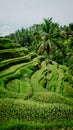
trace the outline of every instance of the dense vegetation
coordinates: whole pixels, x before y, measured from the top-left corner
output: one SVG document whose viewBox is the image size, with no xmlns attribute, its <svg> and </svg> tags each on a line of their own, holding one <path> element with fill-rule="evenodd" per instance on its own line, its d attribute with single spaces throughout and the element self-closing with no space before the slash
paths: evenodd
<svg viewBox="0 0 73 130">
<path fill-rule="evenodd" d="M 8 35 L 10 36 L 2 37 L 0 39 L 0 129 L 3 130 L 18 130 L 18 129 L 22 130 L 26 129 L 27 130 L 59 130 L 63 129 L 72 130 L 73 128 L 73 24 L 71 23 L 67 26 L 62 27 L 58 23 L 54 23 L 51 18 L 49 19 L 44 19 L 43 23 L 36 25 L 36 24 L 29 28 L 18 30 L 13 34 Z"/>
</svg>

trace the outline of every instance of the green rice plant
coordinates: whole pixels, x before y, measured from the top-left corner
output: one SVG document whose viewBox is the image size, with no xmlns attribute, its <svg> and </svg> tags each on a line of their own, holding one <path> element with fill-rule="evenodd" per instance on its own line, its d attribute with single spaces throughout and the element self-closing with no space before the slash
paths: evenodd
<svg viewBox="0 0 73 130">
<path fill-rule="evenodd" d="M 35 102 L 28 100 L 24 101 L 26 100 L 15 99 L 11 99 L 7 98 L 9 99 L 0 99 L 0 125 L 2 125 L 6 124 L 4 123 L 13 119 L 16 119 L 22 121 L 32 121 L 38 123 L 36 122 L 45 123 L 43 122 L 47 123 L 60 121 L 64 122 L 62 121 L 69 121 L 69 122 L 73 120 L 73 107 L 69 105 L 58 103 L 43 103 L 43 104 L 39 102 Z"/>
<path fill-rule="evenodd" d="M 0 50 L 0 61 L 2 61 L 6 59 L 9 59 L 23 56 L 29 53 L 27 48 L 23 47 L 19 47 L 21 48 L 8 49 Z"/>
<path fill-rule="evenodd" d="M 6 49 L 13 48 L 20 47 L 20 45 L 16 43 L 13 43 L 13 41 L 7 38 L 0 38 L 0 49 Z"/>
<path fill-rule="evenodd" d="M 13 74 L 14 73 L 19 69 L 27 64 L 28 63 L 23 63 L 19 64 L 12 66 L 7 69 L 3 70 L 0 74 L 0 77 L 4 77 L 10 74 Z"/>
<path fill-rule="evenodd" d="M 44 80 L 44 78 L 43 71 L 47 70 L 46 69 L 46 67 L 45 64 L 44 66 L 45 62 L 44 60 L 41 65 L 41 69 L 37 70 L 31 77 L 31 84 L 33 88 L 33 91 L 36 92 L 42 91 L 46 91 L 43 86 L 44 86 L 44 82 L 43 84 Z M 42 82 L 40 82 L 41 80 L 42 78 Z M 35 82 L 35 86 L 34 84 Z"/>
<path fill-rule="evenodd" d="M 19 99 L 25 99 L 26 97 L 26 95 L 20 93 L 8 91 L 8 90 L 4 88 L 0 88 L 0 99 L 8 98 Z M 27 96 L 28 96 L 28 95 L 27 94 Z"/>
<path fill-rule="evenodd" d="M 58 94 L 64 95 L 64 96 L 69 95 L 70 95 L 70 94 L 67 94 L 68 93 L 70 93 L 70 91 L 66 91 L 68 90 L 65 88 L 72 88 L 69 90 L 71 90 L 71 96 L 71 98 L 73 94 L 72 87 L 69 86 L 72 86 L 72 82 L 71 81 L 72 76 L 73 75 L 69 74 L 69 71 L 67 67 L 65 66 L 60 65 L 55 62 L 52 62 L 52 64 L 49 63 L 49 74 L 47 78 L 47 69 L 48 69 L 46 65 L 46 63 L 44 60 L 41 65 L 41 69 L 37 71 L 33 74 L 31 78 L 31 82 L 34 92 L 39 92 L 48 90 L 48 91 L 57 93 Z M 46 87 L 47 83 L 47 79 L 48 77 L 49 85 L 50 86 Z M 68 80 L 66 81 L 65 79 L 67 78 Z M 35 82 L 35 86 L 34 84 Z M 65 91 L 66 93 L 65 95 L 65 93 Z"/>
<path fill-rule="evenodd" d="M 22 47 L 18 47 L 20 48 L 16 48 L 10 49 L 0 50 L 0 54 L 10 52 L 14 53 L 15 52 L 21 52 L 22 51 L 26 53 L 27 55 L 28 53 L 28 48 Z"/>
<path fill-rule="evenodd" d="M 27 96 L 27 94 L 28 96 L 31 91 L 32 91 L 31 88 L 32 90 L 31 85 L 29 79 L 24 77 L 24 79 L 20 78 L 22 79 L 16 79 L 12 80 L 7 83 L 6 88 L 8 91 L 14 92 L 21 93 Z"/>
<path fill-rule="evenodd" d="M 4 77 L 5 76 L 13 73 L 17 71 L 18 70 L 19 70 L 24 67 L 24 66 L 32 63 L 32 61 L 28 62 L 26 62 L 12 66 L 5 70 L 4 70 L 0 73 L 0 77 Z"/>
<path fill-rule="evenodd" d="M 49 91 L 58 93 L 65 96 L 67 95 L 71 95 L 70 94 L 66 94 L 65 95 L 65 91 L 67 93 L 69 92 L 64 90 L 68 90 L 65 88 L 71 88 L 72 93 L 73 93 L 73 91 L 72 87 L 69 86 L 72 86 L 73 82 L 72 84 L 72 76 L 69 72 L 68 67 L 64 66 L 65 65 L 60 65 L 55 62 L 52 62 L 52 64 L 49 64 L 49 77 L 48 75 L 49 80 L 49 84 L 47 88 Z M 46 69 L 46 73 L 47 75 L 47 71 Z M 72 95 L 73 95 L 73 94 L 71 94 Z"/>
<path fill-rule="evenodd" d="M 16 79 L 9 81 L 7 85 L 6 84 L 6 88 L 8 91 L 15 92 L 20 92 L 20 80 L 19 79 Z"/>
<path fill-rule="evenodd" d="M 30 66 L 34 66 L 35 70 L 37 65 L 38 67 L 40 57 L 37 57 L 35 58 L 31 61 L 27 63 L 18 64 L 11 67 L 1 72 L 0 77 L 4 80 L 6 81 L 10 78 L 14 77 L 18 77 L 19 74 L 20 76 L 20 71 L 22 74 L 21 70 L 23 70 L 28 64 L 29 68 Z M 26 71 L 26 70 L 25 69 L 25 71 Z"/>
<path fill-rule="evenodd" d="M 1 71 L 5 69 L 10 67 L 11 66 L 18 64 L 19 64 L 30 61 L 32 58 L 33 60 L 33 56 L 35 59 L 36 55 L 35 53 L 31 53 L 27 55 L 22 57 L 16 58 L 11 59 L 2 61 L 0 64 L 0 69 Z"/>
<path fill-rule="evenodd" d="M 37 65 L 38 67 L 39 57 L 38 58 L 34 58 L 31 62 L 27 63 L 22 66 L 19 66 L 21 67 L 17 70 L 16 71 L 14 70 L 15 68 L 12 70 L 11 68 L 10 73 L 10 74 L 5 75 L 7 76 L 2 77 L 2 80 L 4 80 L 4 85 L 3 90 L 5 86 L 5 89 L 7 89 L 6 94 L 5 93 L 5 91 L 2 90 L 1 93 L 2 91 L 1 98 L 5 96 L 6 98 L 7 93 L 11 92 L 15 92 L 25 94 L 23 95 L 27 98 L 26 99 L 30 97 L 33 93 L 32 90 L 33 90 L 31 84 L 30 78 L 32 74 L 37 70 L 35 69 L 38 69 Z M 3 95 L 3 91 L 4 93 L 6 95 L 4 96 Z M 11 95 L 11 99 L 13 97 L 11 93 Z M 11 69 L 13 72 L 14 73 L 11 73 Z M 10 96 L 7 96 L 8 97 L 10 97 Z M 9 93 L 8 95 L 10 95 Z"/>
<path fill-rule="evenodd" d="M 50 122 L 47 123 L 43 122 L 45 123 L 35 122 L 27 121 L 29 122 L 23 122 L 19 120 L 12 120 L 6 123 L 5 124 L 4 126 L 0 126 L 0 129 L 3 130 L 13 130 L 11 129 L 15 130 L 19 130 L 18 129 L 23 130 L 27 129 L 25 130 L 38 130 L 36 129 L 41 130 L 48 130 L 46 129 L 51 130 L 62 130 L 60 129 L 67 130 L 72 130 L 73 126 L 73 121 L 64 121 L 54 122 L 48 123 Z"/>
<path fill-rule="evenodd" d="M 68 85 L 70 86 L 66 86 L 64 89 L 64 94 L 65 96 L 73 99 L 73 89 L 72 85 Z"/>
<path fill-rule="evenodd" d="M 43 103 L 43 102 L 48 103 L 58 103 L 65 104 L 73 106 L 73 98 L 72 100 L 61 95 L 53 92 L 37 92 L 39 93 L 35 93 L 32 97 L 31 100 L 36 101 Z"/>
<path fill-rule="evenodd" d="M 25 78 L 24 81 L 24 83 L 22 81 L 21 84 L 29 84 L 31 84 L 26 86 L 30 86 L 31 86 L 34 92 L 35 93 L 41 91 L 39 92 L 44 91 L 42 92 L 47 91 L 48 91 L 48 90 L 53 92 L 60 93 L 62 95 L 69 95 L 64 93 L 67 92 L 65 93 L 69 93 L 69 91 L 66 92 L 65 89 L 66 91 L 67 86 L 70 86 L 70 82 L 71 76 L 69 76 L 67 77 L 68 70 L 67 71 L 66 67 L 61 66 L 54 62 L 51 64 L 49 64 L 49 86 L 50 87 L 46 88 L 46 81 L 47 77 L 46 79 L 47 67 L 45 62 L 44 60 L 41 64 L 41 68 L 39 68 L 39 66 L 40 62 L 43 57 L 41 56 L 37 57 L 32 59 L 34 60 L 31 60 L 31 61 L 27 63 L 23 63 L 15 65 L 6 70 L 2 71 L 1 75 L 0 73 L 1 78 L 5 81 L 5 84 L 11 80 L 15 79 L 13 78 L 21 79 L 21 75 L 25 74 L 29 76 L 28 77 L 27 80 L 28 78 L 27 82 Z M 64 78 L 68 77 L 66 78 L 68 78 L 68 81 L 65 81 Z M 25 91 L 24 87 L 23 86 L 25 85 L 21 85 L 24 91 Z M 29 80 L 30 78 L 30 82 L 28 82 Z M 63 72 L 64 70 L 65 72 L 65 73 Z M 35 86 L 34 84 L 35 82 Z M 30 87 L 26 87 L 28 88 Z"/>
<path fill-rule="evenodd" d="M 22 99 L 27 99 L 31 97 L 33 93 L 31 85 L 29 80 L 27 77 L 27 81 L 25 78 L 25 82 L 23 79 L 15 79 L 10 81 L 6 84 L 4 84 L 4 81 L 1 81 L 0 86 L 0 98 L 9 98 Z"/>
</svg>

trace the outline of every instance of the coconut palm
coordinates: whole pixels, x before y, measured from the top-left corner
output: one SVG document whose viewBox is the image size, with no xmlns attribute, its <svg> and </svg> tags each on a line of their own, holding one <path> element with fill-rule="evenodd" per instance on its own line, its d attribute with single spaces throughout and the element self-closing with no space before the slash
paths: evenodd
<svg viewBox="0 0 73 130">
<path fill-rule="evenodd" d="M 48 19 L 44 19 L 44 22 L 42 24 L 42 38 L 43 42 L 40 46 L 38 50 L 38 54 L 40 54 L 44 52 L 45 51 L 46 51 L 48 62 L 47 66 L 48 64 L 47 77 L 47 83 L 46 87 L 48 88 L 49 84 L 49 55 L 52 47 L 51 47 L 54 41 L 58 38 L 59 33 L 60 29 L 59 31 L 59 25 L 57 23 L 53 23 L 52 20 L 52 18 Z"/>
<path fill-rule="evenodd" d="M 60 34 L 60 29 L 59 29 L 59 25 L 57 23 L 54 23 L 52 22 L 52 18 L 49 19 L 44 19 L 44 21 L 41 26 L 42 26 L 42 34 L 41 37 L 42 37 L 42 40 L 44 45 L 44 49 L 43 50 L 45 50 L 46 49 L 46 51 L 49 56 L 49 53 L 51 48 L 50 47 L 52 46 L 53 43 L 55 42 L 56 44 L 57 38 L 59 37 L 59 34 Z M 48 49 L 48 50 L 47 50 Z"/>
</svg>

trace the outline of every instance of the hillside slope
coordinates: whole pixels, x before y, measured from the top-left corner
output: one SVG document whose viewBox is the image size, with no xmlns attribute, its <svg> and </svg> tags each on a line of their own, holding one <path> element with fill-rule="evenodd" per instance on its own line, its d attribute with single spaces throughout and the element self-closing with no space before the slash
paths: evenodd
<svg viewBox="0 0 73 130">
<path fill-rule="evenodd" d="M 33 130 L 37 129 L 42 130 L 53 129 L 57 129 L 64 128 L 62 129 L 68 128 L 66 129 L 72 130 L 73 126 L 73 86 L 72 76 L 67 66 L 58 64 L 57 62 L 49 60 L 45 59 L 45 56 L 39 55 L 38 55 L 34 52 L 29 52 L 27 48 L 26 47 L 23 55 L 22 52 L 25 48 L 19 48 L 19 49 L 16 47 L 12 49 L 11 50 L 7 48 L 3 50 L 0 50 L 0 53 L 2 53 L 1 57 L 2 59 L 0 63 L 0 129 L 19 129 L 23 130 L 25 129 L 29 130 L 33 129 Z M 12 55 L 7 59 L 3 59 L 3 54 L 8 53 L 6 52 L 11 52 Z M 14 51 L 16 51 L 17 57 L 14 52 Z M 20 55 L 17 54 L 18 51 Z"/>
</svg>

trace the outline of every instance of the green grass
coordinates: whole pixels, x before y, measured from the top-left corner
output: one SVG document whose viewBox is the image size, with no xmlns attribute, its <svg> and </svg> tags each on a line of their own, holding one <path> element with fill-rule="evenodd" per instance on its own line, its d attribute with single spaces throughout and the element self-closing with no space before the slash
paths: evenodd
<svg viewBox="0 0 73 130">
<path fill-rule="evenodd" d="M 6 89 L 12 92 L 20 92 L 20 80 L 19 79 L 15 79 L 10 81 L 9 81 L 7 85 L 6 84 Z"/>
<path fill-rule="evenodd" d="M 28 54 L 24 51 L 27 49 L 21 48 L 20 49 L 16 48 L 14 49 L 0 50 L 0 54 L 8 54 L 7 51 L 11 54 L 15 54 L 14 59 L 13 57 L 10 59 L 1 61 L 0 66 L 1 71 L 0 74 L 0 126 L 1 124 L 0 129 L 3 130 L 19 130 L 17 129 L 24 130 L 52 130 L 65 130 L 63 129 L 72 130 L 73 128 L 73 99 L 72 76 L 69 72 L 68 68 L 66 66 L 60 65 L 53 61 L 47 66 L 46 67 L 46 62 L 44 57 L 42 56 L 37 56 L 34 52 L 27 55 L 26 54 Z M 49 84 L 47 88 L 46 86 L 47 84 L 47 80 L 49 80 Z M 21 55 L 22 57 L 17 58 L 18 54 L 19 56 Z M 26 53 L 23 57 L 23 53 Z M 48 71 L 49 73 L 46 72 Z"/>
<path fill-rule="evenodd" d="M 23 79 L 18 80 L 20 79 L 16 79 L 9 81 L 7 85 L 6 84 L 6 89 L 9 91 L 14 92 L 21 93 L 25 95 L 26 93 L 26 95 L 33 90 L 31 90 L 31 86 L 30 81 L 27 77 L 26 80 L 24 76 L 25 81 L 25 83 Z"/>
<path fill-rule="evenodd" d="M 20 45 L 16 43 L 13 43 L 13 41 L 7 38 L 1 38 L 0 36 L 0 49 L 6 49 L 13 48 L 20 47 Z"/>
<path fill-rule="evenodd" d="M 29 100 L 23 101 L 25 100 L 15 99 L 11 99 L 7 98 L 9 99 L 0 99 L 0 125 L 4 125 L 4 123 L 11 120 L 12 119 L 16 119 L 22 121 L 32 121 L 38 123 L 36 122 L 45 123 L 43 122 L 48 123 L 49 121 L 49 123 L 53 122 L 62 121 L 69 121 L 73 120 L 73 107 L 69 105 L 58 103 L 43 103 L 43 104 L 38 102 L 34 102 Z"/>
<path fill-rule="evenodd" d="M 25 98 L 30 97 L 30 95 L 26 95 L 19 93 L 8 91 L 8 90 L 4 88 L 5 89 L 1 88 L 3 89 L 0 88 L 0 99 L 8 98 L 19 99 L 27 99 Z"/>
<path fill-rule="evenodd" d="M 2 76 L 2 80 L 4 81 L 0 82 L 1 87 L 0 88 L 1 88 L 0 92 L 1 90 L 1 94 L 0 98 L 4 98 L 5 96 L 5 99 L 7 95 L 7 97 L 16 98 L 14 97 L 18 98 L 21 96 L 19 95 L 18 97 L 19 92 L 20 93 L 24 94 L 24 96 L 23 95 L 20 97 L 25 98 L 23 97 L 29 98 L 33 93 L 33 88 L 32 90 L 31 82 L 30 78 L 33 73 L 38 69 L 38 65 L 39 59 L 42 57 L 37 57 L 39 58 L 34 58 L 32 61 L 27 64 L 28 63 L 23 64 L 23 67 L 21 63 L 20 65 L 20 68 L 18 67 L 19 65 L 17 65 L 18 69 L 15 68 L 15 66 L 13 66 L 13 70 L 11 67 L 9 72 L 7 71 L 6 70 L 7 74 L 6 76 L 5 74 L 3 78 Z M 14 93 L 15 95 L 17 96 L 13 96 Z M 15 94 L 14 92 L 15 92 L 17 93 Z M 11 93 L 11 97 L 10 95 Z"/>
<path fill-rule="evenodd" d="M 14 52 L 18 53 L 16 52 L 21 52 L 22 51 L 26 53 L 27 55 L 28 53 L 28 48 L 22 47 L 18 48 L 14 48 L 12 49 L 10 48 L 11 49 L 0 50 L 0 54 L 10 52 L 14 53 Z"/>
<path fill-rule="evenodd" d="M 31 53 L 27 55 L 22 57 L 16 58 L 11 59 L 2 61 L 0 64 L 0 69 L 1 71 L 10 67 L 11 66 L 18 64 L 19 64 L 30 61 L 32 59 L 37 56 L 36 55 L 35 53 Z"/>
<path fill-rule="evenodd" d="M 41 130 L 48 130 L 46 129 L 51 130 L 61 130 L 61 129 L 66 130 L 69 129 L 67 130 L 72 130 L 73 128 L 73 121 L 63 121 L 59 122 L 61 121 L 57 122 L 53 122 L 49 123 L 50 122 L 46 123 L 44 123 L 36 122 L 38 123 L 34 122 L 29 121 L 31 122 L 24 122 L 17 120 L 11 120 L 11 121 L 6 123 L 4 126 L 0 126 L 0 129 L 3 130 L 13 130 L 11 129 L 15 130 L 19 130 L 17 129 L 24 130 L 38 130 L 36 129 Z"/>
<path fill-rule="evenodd" d="M 29 67 L 32 71 L 33 65 L 34 67 L 34 71 L 36 69 L 37 71 L 40 59 L 42 59 L 40 56 L 35 58 L 34 59 L 27 63 L 18 64 L 11 67 L 1 72 L 0 75 L 1 78 L 6 81 L 10 78 L 17 77 L 20 75 L 20 71 L 22 74 L 23 69 L 26 73 L 26 70 L 24 68 L 29 66 Z M 28 72 L 28 71 L 27 70 L 27 72 Z"/>
<path fill-rule="evenodd" d="M 44 71 L 46 70 L 46 66 L 45 65 L 44 66 L 45 62 L 42 62 L 41 69 L 36 71 L 32 76 L 31 78 L 31 82 L 33 89 L 34 93 L 37 92 L 42 91 L 46 91 L 43 86 L 44 86 L 45 81 L 42 85 L 42 81 L 41 83 L 40 80 L 41 78 L 43 82 L 44 81 L 44 77 L 43 72 Z M 34 85 L 34 83 L 35 83 L 35 84 Z"/>
<path fill-rule="evenodd" d="M 59 103 L 73 106 L 73 98 L 72 100 L 61 95 L 53 92 L 37 92 L 39 93 L 35 93 L 32 97 L 31 100 L 43 103 Z"/>
<path fill-rule="evenodd" d="M 69 97 L 69 94 L 71 98 L 73 95 L 73 88 L 71 86 L 70 83 L 71 76 L 68 75 L 68 70 L 66 66 L 66 68 L 62 66 L 60 66 L 54 62 L 51 64 L 49 64 L 49 86 L 50 87 L 46 88 L 46 84 L 47 76 L 46 77 L 47 69 L 46 63 L 45 61 L 40 64 L 40 61 L 42 58 L 40 55 L 39 57 L 33 58 L 34 59 L 27 63 L 26 62 L 24 63 L 18 64 L 8 68 L 8 69 L 5 70 L 0 73 L 1 78 L 5 81 L 5 85 L 6 87 L 9 91 L 13 91 L 15 92 L 16 90 L 22 93 L 23 93 L 27 92 L 28 88 L 29 90 L 31 85 L 33 92 L 34 93 L 39 92 L 43 91 L 41 92 L 46 92 L 48 91 L 57 93 L 65 96 L 65 95 Z M 14 83 L 14 78 L 19 80 L 18 82 L 20 83 Z M 67 76 L 68 80 L 68 81 L 64 82 L 64 80 Z M 69 90 L 70 90 L 72 91 L 69 91 L 66 89 L 69 88 Z M 65 73 L 62 72 L 65 71 Z M 26 74 L 27 76 L 27 77 L 25 76 Z M 72 88 L 72 89 L 70 89 L 70 87 Z M 63 85 L 64 83 L 64 87 Z M 40 65 L 40 68 L 39 66 Z M 12 87 L 13 86 L 15 87 Z M 19 88 L 21 89 L 18 89 Z"/>
<path fill-rule="evenodd" d="M 49 64 L 49 68 L 47 68 L 49 72 L 48 76 L 49 82 L 47 89 L 52 92 L 55 92 L 62 95 L 69 97 L 73 97 L 73 89 L 72 84 L 73 86 L 72 76 L 69 72 L 68 68 L 66 66 L 60 65 L 53 61 L 52 64 Z M 47 78 L 47 69 L 45 72 L 46 76 L 46 80 Z"/>
<path fill-rule="evenodd" d="M 1 70 L 0 77 L 2 77 L 13 73 L 22 67 L 29 64 L 29 65 L 34 62 L 35 62 L 33 58 L 32 57 L 32 55 L 28 55 L 26 58 L 27 59 L 31 59 L 32 58 L 33 60 L 29 62 L 25 62 L 24 58 L 25 59 L 24 57 L 23 60 L 24 62 L 23 63 L 14 65 L 10 67 L 9 68 L 2 71 Z M 37 63 L 38 58 L 35 58 L 35 59 Z M 23 58 L 18 59 L 21 60 Z"/>
<path fill-rule="evenodd" d="M 6 59 L 9 59 L 23 56 L 29 53 L 28 49 L 24 47 L 22 47 L 18 48 L 10 49 L 0 50 L 0 61 L 2 61 Z"/>
<path fill-rule="evenodd" d="M 45 91 L 47 90 L 51 92 L 55 92 L 55 93 L 63 95 L 69 97 L 73 97 L 73 93 L 72 82 L 71 83 L 72 79 L 72 75 L 70 75 L 68 68 L 65 66 L 60 65 L 55 62 L 52 62 L 52 64 L 49 64 L 48 68 L 46 65 L 46 63 L 44 60 L 41 65 L 41 69 L 37 71 L 33 74 L 31 78 L 31 82 L 33 89 L 35 93 L 38 92 Z M 47 83 L 48 81 L 48 85 L 47 87 Z M 49 71 L 49 73 L 46 72 Z M 34 84 L 35 82 L 35 86 Z"/>
</svg>

